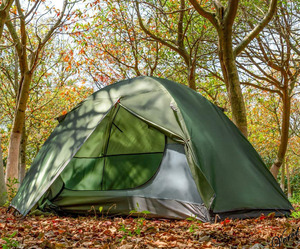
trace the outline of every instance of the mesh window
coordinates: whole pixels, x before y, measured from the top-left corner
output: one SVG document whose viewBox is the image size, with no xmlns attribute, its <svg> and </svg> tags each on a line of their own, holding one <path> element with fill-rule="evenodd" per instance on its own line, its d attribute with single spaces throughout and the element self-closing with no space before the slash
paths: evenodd
<svg viewBox="0 0 300 249">
<path fill-rule="evenodd" d="M 74 190 L 99 190 L 132 189 L 144 184 L 151 179 L 158 169 L 163 156 L 165 144 L 165 136 L 160 132 L 132 114 L 120 106 L 117 106 L 105 117 L 67 166 L 61 175 L 66 188 Z"/>
<path fill-rule="evenodd" d="M 116 116 L 112 123 L 108 147 L 106 155 L 133 154 L 142 153 L 159 152 L 163 152 L 164 148 L 164 135 L 155 129 L 151 127 L 143 121 L 136 117 L 126 110 L 124 108 L 120 107 Z"/>
</svg>

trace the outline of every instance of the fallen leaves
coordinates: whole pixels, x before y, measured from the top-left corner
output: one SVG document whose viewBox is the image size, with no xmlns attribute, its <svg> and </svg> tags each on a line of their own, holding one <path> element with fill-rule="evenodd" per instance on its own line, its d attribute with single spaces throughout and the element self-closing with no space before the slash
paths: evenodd
<svg viewBox="0 0 300 249">
<path fill-rule="evenodd" d="M 176 220 L 132 218 L 133 217 L 122 218 L 118 217 L 109 219 L 98 217 L 77 217 L 79 218 L 51 216 L 47 217 L 39 216 L 29 216 L 23 219 L 18 219 L 11 214 L 7 213 L 5 208 L 0 208 L 0 247 L 9 243 L 20 248 L 104 248 L 108 249 L 121 248 L 125 249 L 130 248 L 240 248 L 261 248 L 261 246 L 269 246 L 273 237 L 276 236 L 287 235 L 300 226 L 300 219 L 276 218 L 272 215 L 268 216 L 262 216 L 256 219 L 240 220 L 233 220 L 227 219 L 218 223 L 201 223 L 196 220 Z M 295 240 L 291 242 L 295 249 L 299 240 Z"/>
</svg>

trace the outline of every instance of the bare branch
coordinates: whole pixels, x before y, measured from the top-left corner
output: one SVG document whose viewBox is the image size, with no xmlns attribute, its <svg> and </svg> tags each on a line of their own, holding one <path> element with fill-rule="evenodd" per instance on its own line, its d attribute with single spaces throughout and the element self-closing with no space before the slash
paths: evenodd
<svg viewBox="0 0 300 249">
<path fill-rule="evenodd" d="M 178 32 L 177 30 L 178 34 L 178 45 L 181 49 L 184 48 L 184 42 L 183 38 L 184 40 L 183 29 L 183 24 L 184 12 L 180 12 L 179 16 L 178 25 Z M 180 9 L 185 9 L 185 0 L 181 0 L 180 3 Z"/>
<path fill-rule="evenodd" d="M 281 89 L 280 82 L 274 77 L 266 72 L 266 70 L 260 66 L 250 54 L 246 51 L 246 53 L 251 62 L 265 77 L 257 76 L 259 75 L 255 74 L 249 70 L 240 63 L 238 63 L 240 68 L 241 68 L 250 75 L 255 78 L 257 78 L 263 81 L 267 81 L 269 83 L 273 85 L 279 89 Z"/>
<path fill-rule="evenodd" d="M 17 33 L 13 24 L 10 18 L 8 18 L 7 22 L 6 20 L 6 25 L 10 34 L 11 38 L 12 38 L 16 48 L 19 58 L 22 56 L 22 45 Z"/>
<path fill-rule="evenodd" d="M 26 18 L 33 12 L 37 9 L 38 9 L 39 6 L 41 2 L 41 0 L 37 0 L 34 5 L 28 12 L 27 14 L 26 12 L 25 18 Z"/>
<path fill-rule="evenodd" d="M 289 42 L 289 43 L 293 51 L 299 55 L 300 57 L 300 51 L 297 47 L 297 46 L 294 45 L 291 41 L 290 39 Z"/>
<path fill-rule="evenodd" d="M 51 37 L 58 26 L 61 25 L 62 20 L 64 16 L 64 14 L 66 10 L 67 4 L 67 0 L 64 0 L 63 3 L 62 9 L 60 14 L 59 17 L 56 22 L 50 29 L 45 36 L 41 43 L 41 44 L 43 47 L 46 43 Z"/>
<path fill-rule="evenodd" d="M 53 26 L 50 29 L 39 44 L 37 48 L 33 54 L 32 59 L 31 57 L 30 71 L 33 72 L 37 65 L 39 57 L 39 55 L 41 51 L 47 42 L 51 37 L 54 33 L 55 30 L 61 25 L 64 14 L 66 10 L 67 4 L 67 0 L 64 0 L 61 12 L 57 20 Z"/>
<path fill-rule="evenodd" d="M 165 15 L 174 14 L 187 11 L 192 9 L 192 7 L 189 8 L 176 10 L 172 11 L 166 12 L 162 9 L 157 7 L 157 6 L 146 1 L 141 2 L 141 1 L 139 2 L 147 5 L 150 6 L 155 9 L 160 13 Z"/>
<path fill-rule="evenodd" d="M 241 82 L 242 85 L 252 86 L 253 87 L 261 90 L 266 91 L 273 93 L 275 93 L 282 97 L 283 96 L 281 92 L 278 90 L 271 89 L 266 87 L 257 85 L 249 82 Z"/>
<path fill-rule="evenodd" d="M 182 56 L 187 62 L 188 64 L 188 61 L 186 57 L 186 54 L 180 49 L 166 41 L 162 39 L 154 34 L 149 30 L 146 28 L 143 22 L 140 12 L 139 8 L 139 4 L 138 1 L 135 1 L 136 12 L 137 12 L 138 19 L 140 26 L 144 32 L 148 35 L 153 39 L 170 48 Z"/>
<path fill-rule="evenodd" d="M 265 16 L 262 20 L 249 34 L 245 36 L 243 40 L 235 47 L 234 52 L 235 57 L 239 55 L 247 46 L 265 27 L 270 21 L 275 13 L 276 13 L 277 1 L 278 0 L 271 0 L 268 11 Z"/>
<path fill-rule="evenodd" d="M 203 9 L 200 5 L 197 0 L 189 0 L 189 1 L 194 7 L 197 12 L 202 16 L 211 22 L 211 23 L 217 30 L 219 27 L 219 26 L 214 14 Z"/>
</svg>

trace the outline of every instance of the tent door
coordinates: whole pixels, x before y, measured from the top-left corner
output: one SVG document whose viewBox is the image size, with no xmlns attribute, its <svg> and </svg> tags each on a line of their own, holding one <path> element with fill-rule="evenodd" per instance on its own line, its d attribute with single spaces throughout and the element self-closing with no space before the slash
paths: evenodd
<svg viewBox="0 0 300 249">
<path fill-rule="evenodd" d="M 120 105 L 116 105 L 114 110 L 100 123 L 93 133 L 72 159 L 61 174 L 61 178 L 65 188 L 72 190 L 109 190 L 132 189 L 142 185 L 147 182 L 153 177 L 158 169 L 164 153 L 166 141 L 165 140 L 165 135 L 128 111 Z"/>
</svg>

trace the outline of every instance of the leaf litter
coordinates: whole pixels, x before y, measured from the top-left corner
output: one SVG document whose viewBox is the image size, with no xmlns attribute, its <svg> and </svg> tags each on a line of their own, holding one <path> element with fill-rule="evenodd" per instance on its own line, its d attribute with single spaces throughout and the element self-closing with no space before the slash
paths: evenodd
<svg viewBox="0 0 300 249">
<path fill-rule="evenodd" d="M 53 215 L 47 216 L 40 215 L 40 216 L 33 215 L 22 218 L 17 218 L 12 214 L 7 212 L 7 208 L 0 208 L 0 248 L 80 248 L 98 248 L 111 249 L 120 248 L 122 249 L 133 248 L 245 248 L 257 249 L 258 248 L 271 248 L 272 238 L 277 237 L 282 239 L 300 228 L 300 219 L 290 218 L 276 218 L 272 215 L 266 216 L 262 215 L 256 219 L 235 220 L 225 219 L 224 221 L 216 223 L 204 223 L 200 222 L 195 219 L 181 220 L 155 219 L 134 218 L 130 216 L 125 218 L 118 217 L 112 218 L 99 217 L 95 216 L 73 217 L 65 217 Z M 300 248 L 300 230 L 296 237 L 291 238 L 284 247 L 276 246 L 272 248 Z"/>
</svg>

